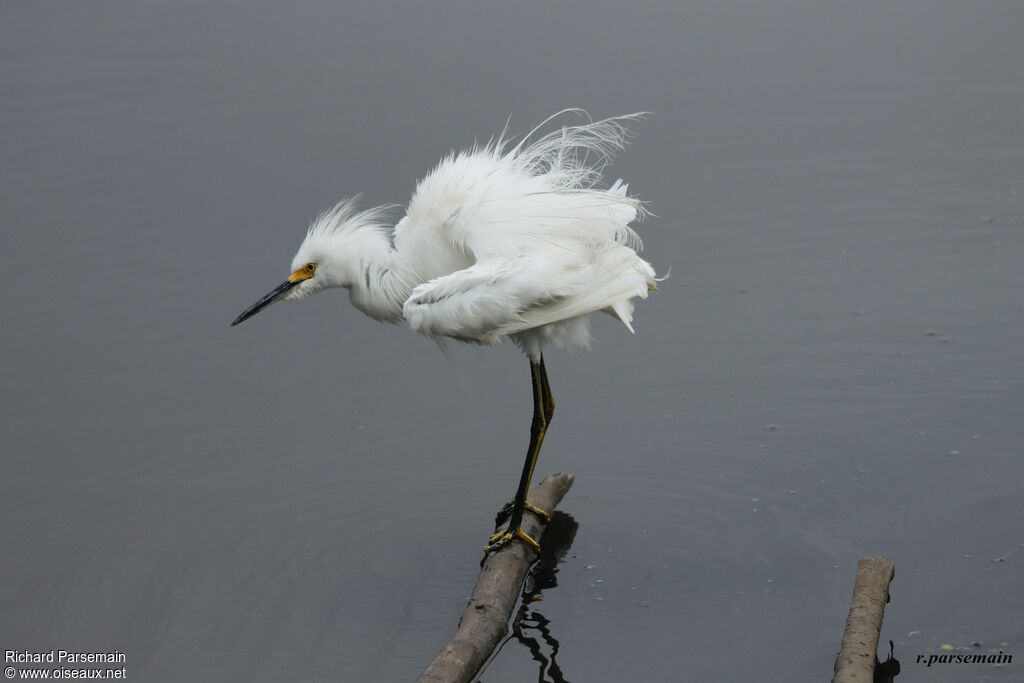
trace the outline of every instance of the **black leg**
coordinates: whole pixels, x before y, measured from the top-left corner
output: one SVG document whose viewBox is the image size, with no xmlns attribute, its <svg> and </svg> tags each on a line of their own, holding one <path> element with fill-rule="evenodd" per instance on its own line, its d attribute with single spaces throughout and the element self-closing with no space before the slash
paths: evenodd
<svg viewBox="0 0 1024 683">
<path fill-rule="evenodd" d="M 544 401 L 544 411 L 546 426 L 550 426 L 554 411 L 555 403 L 550 387 L 547 375 L 543 356 L 541 356 L 540 363 L 541 378 Z"/>
<path fill-rule="evenodd" d="M 531 371 L 534 406 L 530 432 L 530 442 L 520 481 L 513 504 L 512 512 L 509 524 L 509 530 L 514 530 L 520 527 L 523 512 L 525 508 L 526 499 L 546 427 L 546 422 L 544 412 L 544 401 L 542 372 L 540 364 L 531 362 Z"/>
<path fill-rule="evenodd" d="M 532 459 L 528 481 L 532 483 L 534 471 L 547 430 L 551 423 L 555 405 L 549 384 L 543 357 L 542 355 L 539 364 L 540 386 L 541 391 L 540 400 L 543 416 L 543 426 Z M 546 512 L 539 510 L 528 503 L 524 503 L 526 508 L 531 510 L 548 520 L 548 516 Z"/>
<path fill-rule="evenodd" d="M 547 520 L 547 513 L 528 504 L 526 500 L 549 420 L 554 408 L 554 404 L 542 358 L 539 362 L 531 362 L 531 374 L 533 393 L 533 416 L 531 424 L 531 437 L 518 488 L 511 506 L 508 525 L 505 531 L 494 534 L 489 545 L 484 548 L 488 551 L 493 550 L 514 538 L 520 538 L 535 550 L 539 549 L 536 542 L 520 531 L 523 513 L 527 509 Z"/>
</svg>

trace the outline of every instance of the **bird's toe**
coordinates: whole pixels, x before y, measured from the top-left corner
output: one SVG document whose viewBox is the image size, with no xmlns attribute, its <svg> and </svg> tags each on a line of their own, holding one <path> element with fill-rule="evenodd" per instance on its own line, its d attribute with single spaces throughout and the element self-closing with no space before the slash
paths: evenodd
<svg viewBox="0 0 1024 683">
<path fill-rule="evenodd" d="M 518 528 L 513 530 L 505 530 L 491 535 L 488 543 L 484 548 L 485 553 L 490 553 L 498 550 L 514 540 L 520 540 L 536 553 L 539 553 L 540 547 L 538 542 L 521 529 Z"/>
</svg>

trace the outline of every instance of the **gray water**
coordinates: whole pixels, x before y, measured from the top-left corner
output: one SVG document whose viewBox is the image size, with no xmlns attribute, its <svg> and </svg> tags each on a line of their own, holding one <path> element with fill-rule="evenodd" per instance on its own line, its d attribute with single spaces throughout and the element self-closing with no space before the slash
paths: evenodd
<svg viewBox="0 0 1024 683">
<path fill-rule="evenodd" d="M 447 360 L 429 340 L 363 319 L 339 292 L 271 310 L 239 328 L 229 320 L 283 277 L 310 218 L 340 198 L 362 191 L 366 203 L 401 202 L 441 155 L 509 126 L 518 133 L 567 105 L 604 117 L 642 109 L 654 112 L 613 167 L 659 216 L 641 227 L 650 260 L 672 276 L 638 311 L 636 337 L 600 318 L 593 352 L 547 355 L 558 411 L 538 469 L 578 474 L 552 542 L 562 561 L 540 572 L 518 632 L 482 676 L 487 681 L 580 681 L 827 681 L 843 626 L 858 557 L 886 553 L 898 567 L 883 631 L 904 666 L 898 681 L 1020 681 L 1020 666 L 917 665 L 943 645 L 1024 656 L 1023 460 L 1024 337 L 1024 4 L 1010 2 L 766 3 L 693 3 L 377 3 L 373 8 L 330 3 L 4 3 L 0 11 L 0 284 L 3 297 L 0 516 L 0 649 L 122 650 L 129 681 L 404 681 L 414 679 L 453 630 L 472 583 L 493 512 L 513 494 L 529 433 L 528 363 L 513 349 L 452 348 Z"/>
</svg>

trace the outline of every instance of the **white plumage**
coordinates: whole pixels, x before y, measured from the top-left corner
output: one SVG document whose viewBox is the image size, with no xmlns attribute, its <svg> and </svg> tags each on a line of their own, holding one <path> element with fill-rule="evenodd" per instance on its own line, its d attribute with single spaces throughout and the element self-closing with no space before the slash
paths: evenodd
<svg viewBox="0 0 1024 683">
<path fill-rule="evenodd" d="M 446 157 L 419 183 L 401 221 L 391 230 L 385 226 L 383 209 L 356 212 L 352 201 L 343 202 L 314 221 L 291 264 L 296 274 L 308 264 L 315 264 L 316 272 L 279 298 L 295 300 L 329 287 L 347 287 L 354 305 L 372 318 L 393 322 L 407 321 L 413 330 L 427 336 L 494 345 L 507 335 L 532 359 L 538 359 L 545 344 L 586 347 L 590 338 L 586 315 L 602 310 L 618 317 L 632 332 L 633 299 L 656 289 L 654 268 L 636 254 L 641 242 L 630 226 L 644 210 L 620 180 L 600 190 L 601 174 L 612 153 L 623 146 L 628 133 L 623 123 L 639 118 L 639 114 L 558 129 L 530 143 L 529 136 L 513 148 L 503 139 Z"/>
<path fill-rule="evenodd" d="M 530 445 L 506 529 L 492 535 L 486 551 L 496 550 L 516 538 L 537 551 L 538 542 L 520 529 L 524 512 L 548 518 L 548 514 L 527 503 L 527 495 L 545 433 L 555 409 L 542 352 L 546 345 L 586 346 L 590 339 L 588 315 L 601 310 L 615 316 L 632 332 L 633 300 L 656 290 L 655 269 L 636 254 L 641 242 L 630 226 L 643 212 L 621 180 L 601 190 L 602 172 L 614 151 L 622 148 L 628 133 L 623 123 L 639 118 L 639 114 L 562 128 L 529 142 L 537 128 L 514 147 L 503 139 L 447 157 L 419 183 L 403 217 L 393 229 L 386 226 L 384 208 L 358 212 L 349 200 L 316 218 L 294 258 L 290 277 L 235 319 L 234 326 L 279 300 L 296 300 L 326 288 L 347 287 L 352 303 L 367 315 L 388 322 L 406 321 L 414 331 L 431 337 L 491 345 L 509 336 L 530 358 L 534 406 Z"/>
</svg>

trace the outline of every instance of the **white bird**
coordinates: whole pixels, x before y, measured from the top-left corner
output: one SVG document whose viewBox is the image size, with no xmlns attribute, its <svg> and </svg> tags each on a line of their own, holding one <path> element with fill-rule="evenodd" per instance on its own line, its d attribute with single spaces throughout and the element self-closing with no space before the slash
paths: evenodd
<svg viewBox="0 0 1024 683">
<path fill-rule="evenodd" d="M 631 226 L 645 211 L 620 180 L 601 190 L 602 173 L 612 154 L 623 147 L 629 133 L 624 124 L 642 116 L 635 114 L 561 128 L 530 142 L 530 138 L 554 117 L 549 118 L 514 146 L 501 135 L 496 141 L 445 157 L 417 186 L 403 218 L 391 229 L 385 222 L 385 207 L 358 212 L 352 199 L 340 203 L 314 220 L 292 262 L 289 278 L 232 321 L 234 327 L 279 300 L 297 300 L 328 288 L 347 288 L 353 305 L 371 318 L 394 323 L 406 322 L 414 331 L 441 341 L 445 338 L 492 346 L 508 336 L 530 360 L 534 404 L 529 448 L 506 528 L 490 537 L 487 552 L 518 538 L 536 551 L 539 544 L 519 528 L 525 510 L 547 520 L 548 514 L 525 501 L 554 405 L 542 353 L 545 346 L 588 347 L 590 339 L 588 315 L 601 310 L 617 318 L 632 332 L 633 300 L 657 291 L 655 269 L 636 253 L 642 244 Z"/>
</svg>

